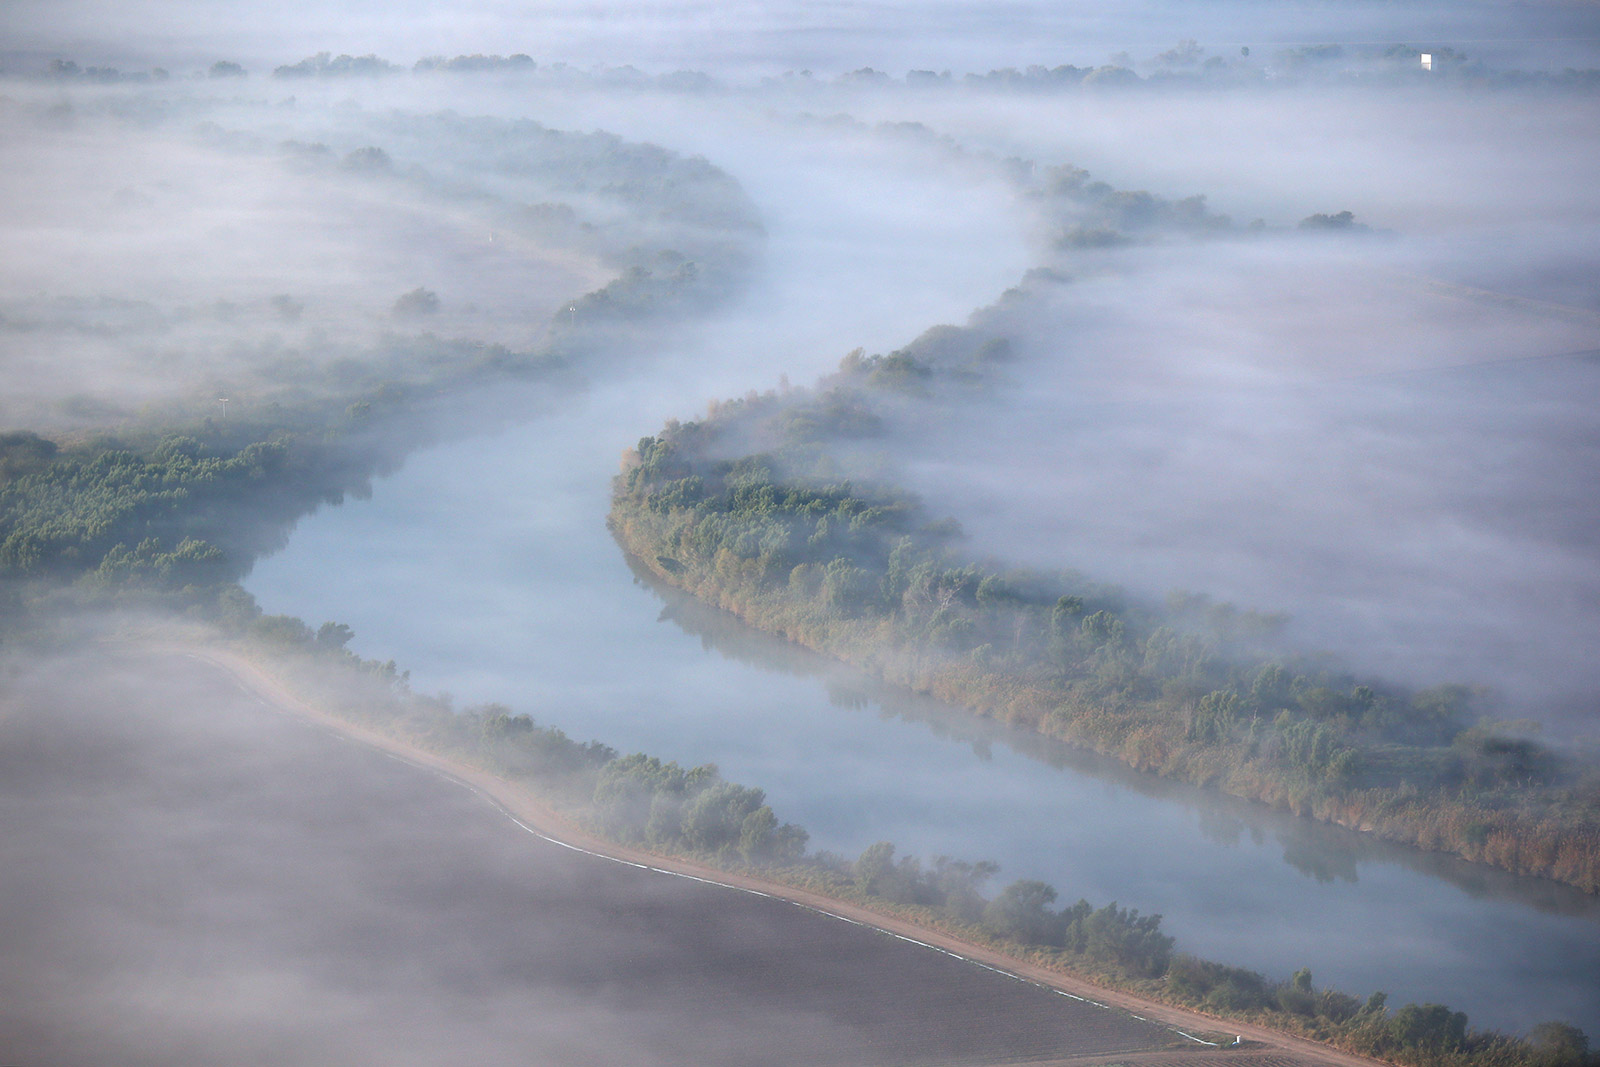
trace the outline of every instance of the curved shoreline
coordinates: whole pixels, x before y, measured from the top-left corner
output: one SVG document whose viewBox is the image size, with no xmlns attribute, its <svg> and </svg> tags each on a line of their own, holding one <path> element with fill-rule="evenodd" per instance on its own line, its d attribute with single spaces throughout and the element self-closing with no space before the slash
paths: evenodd
<svg viewBox="0 0 1600 1067">
<path fill-rule="evenodd" d="M 1099 1055 L 1058 1062 L 1143 1061 L 1149 1057 L 1229 1054 L 1253 1059 L 1261 1052 L 1292 1055 L 1299 1060 L 1328 1067 L 1367 1067 L 1380 1062 L 1255 1024 L 1216 1018 L 1108 987 L 1039 965 L 884 912 L 808 890 L 611 842 L 573 824 L 529 788 L 451 759 L 418 748 L 392 736 L 334 716 L 301 699 L 245 655 L 207 645 L 163 643 L 149 647 L 203 662 L 223 671 L 271 708 L 373 748 L 395 759 L 459 785 L 485 800 L 527 833 L 552 844 L 608 861 L 788 903 L 815 913 L 863 927 L 1108 1010 L 1116 1010 L 1166 1027 L 1189 1042 L 1187 1048 L 1140 1054 Z M 1191 1031 L 1233 1032 L 1248 1048 L 1212 1045 Z"/>
</svg>

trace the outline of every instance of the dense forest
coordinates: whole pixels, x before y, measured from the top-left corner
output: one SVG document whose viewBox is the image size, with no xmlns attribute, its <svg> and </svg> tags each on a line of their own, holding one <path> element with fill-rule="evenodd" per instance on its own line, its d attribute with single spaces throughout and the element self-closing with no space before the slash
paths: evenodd
<svg viewBox="0 0 1600 1067">
<path fill-rule="evenodd" d="M 874 672 L 889 681 L 1123 760 L 1136 768 L 1206 786 L 1390 839 L 1600 891 L 1600 776 L 1595 769 L 1494 720 L 1480 689 L 1457 681 L 1416 689 L 1353 675 L 1278 639 L 1280 619 L 1186 593 L 1151 603 L 1072 571 L 1021 571 L 973 555 L 952 523 L 897 486 L 877 440 L 908 427 L 934 433 L 997 378 L 1026 375 L 1009 357 L 1008 329 L 1032 296 L 1062 282 L 1041 272 L 964 328 L 937 327 L 901 350 L 875 357 L 854 352 L 812 389 L 790 388 L 714 404 L 707 418 L 670 424 L 626 453 L 610 524 L 621 545 L 657 576 L 762 628 Z M 1093 189 L 1094 208 L 1128 199 Z M 1068 185 L 1081 203 L 1084 184 Z"/>
</svg>

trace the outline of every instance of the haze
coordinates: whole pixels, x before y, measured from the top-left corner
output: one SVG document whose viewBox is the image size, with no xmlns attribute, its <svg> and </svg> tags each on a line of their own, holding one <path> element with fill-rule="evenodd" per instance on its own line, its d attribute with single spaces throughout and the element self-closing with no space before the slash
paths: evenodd
<svg viewBox="0 0 1600 1067">
<path fill-rule="evenodd" d="M 284 549 L 232 561 L 264 611 L 353 625 L 352 650 L 411 670 L 416 688 L 512 705 L 580 736 L 693 764 L 715 761 L 842 851 L 894 837 L 920 853 L 1003 859 L 1007 872 L 1170 915 L 1185 946 L 1236 963 L 1466 1008 L 1477 1022 L 1520 1030 L 1559 1013 L 1594 1029 L 1600 930 L 1589 902 L 1282 828 L 955 725 L 809 662 L 798 665 L 641 583 L 604 528 L 610 481 L 624 448 L 727 397 L 810 385 L 854 350 L 889 354 L 936 325 L 974 323 L 1009 343 L 1000 380 L 968 395 L 886 400 L 879 437 L 825 443 L 843 476 L 897 483 L 961 525 L 960 552 L 1044 571 L 1074 570 L 1155 603 L 1176 589 L 1287 617 L 1287 645 L 1385 682 L 1489 686 L 1488 713 L 1582 750 L 1600 734 L 1600 115 L 1600 6 L 1593 3 L 857 3 L 245 4 L 6 0 L 0 13 L 0 427 L 71 443 L 141 441 L 153 426 L 252 425 L 324 408 L 361 420 L 351 395 L 400 397 L 367 466 L 328 475 L 236 543 Z M 810 1050 L 786 1062 L 850 1062 L 887 1032 L 926 1059 L 961 1026 L 918 1040 L 914 1004 L 887 1002 L 846 1027 L 847 996 L 783 1010 L 752 994 L 755 1041 L 721 1013 L 703 1035 L 633 986 L 595 995 L 638 938 L 663 974 L 687 943 L 643 935 L 643 914 L 715 919 L 694 895 L 634 885 L 599 903 L 459 798 L 274 725 L 215 678 L 112 657 L 95 647 L 11 652 L 0 715 L 9 857 L 32 872 L 0 894 L 12 975 L 61 965 L 37 991 L 11 978 L 6 1019 L 45 1063 L 101 1052 L 76 1023 L 88 1004 L 171 1028 L 140 1055 L 197 1063 L 218 1031 L 189 1008 L 217 1002 L 248 1036 L 219 1062 L 337 1047 L 355 1063 L 462 1048 L 458 1012 L 491 1020 L 472 1046 L 489 1063 L 543 1041 L 571 1062 L 735 1061 L 757 1043 Z M 578 924 L 607 928 L 593 970 L 541 987 L 503 944 L 531 869 Z M 76 817 L 101 803 L 171 861 L 129 894 L 88 854 L 131 860 Z M 761 929 L 757 976 L 785 950 L 769 915 L 741 912 L 727 945 Z M 582 938 L 550 921 L 517 934 L 530 951 L 583 956 Z M 204 849 L 251 826 L 232 780 L 274 815 L 242 848 Z M 729 974 L 711 963 L 692 971 L 696 995 L 715 1003 Z M 326 802 L 344 845 L 302 841 Z M 1061 193 L 1071 182 L 1148 195 L 1112 202 Z M 149 965 L 157 977 L 143 1001 L 115 987 Z M 76 993 L 88 958 L 122 976 Z M 369 74 L 328 72 L 329 59 L 372 56 Z M 857 982 L 905 966 L 866 952 Z M 475 54 L 478 70 L 413 65 Z M 322 1005 L 303 1032 L 275 1020 Z M 952 1057 L 1000 1056 L 984 1036 Z M 384 940 L 413 930 L 414 958 Z"/>
</svg>

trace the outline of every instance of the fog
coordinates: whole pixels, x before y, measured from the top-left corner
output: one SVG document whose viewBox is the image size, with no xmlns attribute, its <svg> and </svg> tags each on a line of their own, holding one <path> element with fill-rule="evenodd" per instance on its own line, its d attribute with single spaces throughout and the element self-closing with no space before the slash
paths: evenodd
<svg viewBox="0 0 1600 1067">
<path fill-rule="evenodd" d="M 1253 2 L 1187 4 L 1158 0 L 1121 5 L 1113 12 L 1088 2 L 975 4 L 962 0 L 853 2 L 829 5 L 824 11 L 800 2 L 711 4 L 692 0 L 638 0 L 623 4 L 547 3 L 534 8 L 492 0 L 451 5 L 346 3 L 334 8 L 289 8 L 257 2 L 219 7 L 198 1 L 107 6 L 89 1 L 14 0 L 8 7 L 8 47 L 20 53 L 96 50 L 106 62 L 205 66 L 224 56 L 261 66 L 290 62 L 320 51 L 379 54 L 404 61 L 423 55 L 526 52 L 554 62 L 725 70 L 755 77 L 804 68 L 831 74 L 867 66 L 899 72 L 910 68 L 972 70 L 1063 62 L 1096 65 L 1119 52 L 1150 59 L 1188 37 L 1235 52 L 1241 46 L 1273 47 L 1340 42 L 1388 44 L 1401 40 L 1455 47 L 1515 65 L 1591 66 L 1597 42 L 1593 6 L 1582 2 L 1505 5 L 1486 0 L 1395 5 L 1378 0 L 1276 4 Z"/>
<path fill-rule="evenodd" d="M 1287 239 L 1249 248 L 1173 249 L 1055 289 L 1039 319 L 1024 326 L 1026 361 L 992 417 L 967 409 L 926 445 L 916 482 L 965 523 L 978 546 L 1041 567 L 1070 565 L 1157 598 L 1174 589 L 1197 590 L 1258 610 L 1290 612 L 1300 647 L 1336 651 L 1352 666 L 1419 686 L 1450 679 L 1495 685 L 1516 714 L 1591 737 L 1595 729 L 1595 660 L 1589 624 L 1600 601 L 1600 546 L 1594 538 L 1597 359 L 1595 318 L 1540 304 L 1499 301 L 1477 291 L 1423 284 L 1411 273 L 1383 267 L 1399 249 L 1333 246 Z"/>
<path fill-rule="evenodd" d="M 635 578 L 603 527 L 621 450 L 720 399 L 812 383 L 853 350 L 888 354 L 942 323 L 1005 337 L 1012 357 L 983 388 L 885 403 L 882 436 L 832 445 L 846 472 L 903 485 L 961 523 L 960 553 L 1048 571 L 1071 569 L 1154 601 L 1178 589 L 1289 617 L 1289 645 L 1389 682 L 1491 685 L 1496 716 L 1536 719 L 1556 739 L 1600 739 L 1600 503 L 1600 96 L 1600 9 L 1591 3 L 973 4 L 967 2 L 287 5 L 10 0 L 0 18 L 0 431 L 32 430 L 59 444 L 311 427 L 332 441 L 382 396 L 407 397 L 383 415 L 384 443 L 323 498 L 399 467 L 399 475 L 277 532 L 281 556 L 231 561 L 265 611 L 354 624 L 354 645 L 465 701 L 504 700 L 599 740 L 744 772 L 839 849 L 890 837 L 1062 882 L 1063 896 L 1137 888 L 1188 927 L 1186 944 L 1274 972 L 1330 958 L 1329 977 L 1398 988 L 1522 1029 L 1549 1003 L 1588 1021 L 1600 1007 L 1571 989 L 1595 934 L 1581 907 L 1536 915 L 1545 943 L 1580 947 L 1505 998 L 1518 967 L 1424 940 L 1423 966 L 1360 945 L 1364 909 L 1387 909 L 1390 930 L 1446 914 L 1461 943 L 1539 894 L 1498 889 L 1466 908 L 1459 871 L 1434 883 L 1391 856 L 1329 847 L 1230 842 L 1182 799 L 1124 796 L 1082 768 L 1040 767 L 887 712 L 871 724 L 816 671 L 720 661 Z M 36 822 L 13 846 L 42 871 L 1 903 L 8 930 L 63 921 L 52 885 L 77 885 L 70 907 L 106 921 L 56 940 L 12 935 L 3 951 L 38 968 L 104 956 L 115 974 L 75 994 L 70 965 L 11 999 L 15 1033 L 37 1034 L 92 1007 L 165 1033 L 140 1055 L 191 1061 L 214 1035 L 193 1004 L 261 1040 L 240 1053 L 424 1062 L 456 1040 L 449 1015 L 489 1018 L 485 1061 L 537 1042 L 571 1062 L 738 1058 L 736 1025 L 679 1049 L 682 1004 L 643 1005 L 578 981 L 525 1021 L 498 979 L 522 971 L 471 909 L 504 919 L 548 893 L 616 934 L 683 900 L 636 887 L 586 912 L 567 883 L 517 897 L 522 868 L 552 869 L 482 824 L 453 841 L 461 798 L 365 770 L 337 802 L 354 840 L 440 819 L 437 861 L 352 863 L 295 841 L 320 822 L 309 765 L 336 776 L 338 759 L 270 730 L 274 765 L 237 738 L 210 745 L 205 711 L 235 697 L 141 672 L 111 680 L 147 692 L 127 718 L 95 705 L 88 726 L 68 716 L 84 687 L 61 668 L 13 670 L 5 800 Z M 189 745 L 193 796 L 282 801 L 258 846 L 290 857 L 268 886 L 250 856 L 189 847 L 223 832 L 163 794 L 161 748 Z M 1126 842 L 1200 838 L 1222 858 L 1130 876 L 1076 872 L 1059 821 L 1096 811 L 1095 867 L 1137 864 Z M 92 856 L 116 850 L 81 818 L 103 804 L 151 834 L 171 861 L 127 896 Z M 844 1060 L 863 1031 L 825 1037 L 834 1004 L 790 1013 L 755 997 L 759 1034 Z M 1320 935 L 1267 908 L 1338 882 L 1338 930 Z M 1296 873 L 1229 902 L 1229 849 Z M 161 929 L 193 923 L 220 936 L 217 949 L 163 949 Z M 94 741 L 100 730 L 147 740 L 131 773 Z M 81 747 L 92 756 L 56 794 L 44 755 Z M 424 963 L 401 964 L 383 939 L 411 926 Z M 141 999 L 115 986 L 147 965 L 167 978 Z M 396 812 L 379 827 L 348 813 L 374 803 Z M 1088 182 L 1149 197 L 1095 200 Z M 684 944 L 651 942 L 664 971 Z M 574 935 L 536 927 L 540 952 Z M 288 930 L 291 948 L 237 929 Z M 769 921 L 744 916 L 730 944 Z"/>
<path fill-rule="evenodd" d="M 1163 1045 L 1165 1029 L 1135 1022 L 1107 1026 L 1103 1010 L 789 904 L 585 856 L 532 837 L 499 809 L 458 784 L 273 711 L 220 670 L 176 654 L 89 654 L 4 662 L 9 683 L 0 707 L 0 809 L 6 816 L 0 907 L 11 918 L 0 933 L 0 1026 L 7 1055 L 27 1063 L 197 1063 L 322 1062 L 428 1064 L 461 1057 L 488 1063 L 640 1063 L 791 1063 L 798 1047 L 808 1063 L 983 1062 L 1044 1054 L 1068 1039 L 1109 1050 Z"/>
<path fill-rule="evenodd" d="M 181 401 L 219 413 L 213 399 L 234 393 L 235 417 L 257 411 L 281 392 L 315 390 L 344 360 L 375 367 L 398 339 L 426 329 L 450 337 L 526 349 L 543 340 L 557 307 L 614 276 L 595 240 L 553 240 L 506 225 L 492 200 L 443 197 L 424 177 L 395 171 L 436 161 L 389 142 L 399 157 L 364 172 L 350 156 L 388 133 L 346 113 L 337 125 L 257 100 L 105 98 L 93 93 L 60 104 L 58 95 L 24 85 L 0 118 L 16 164 L 6 169 L 1 220 L 6 246 L 1 312 L 7 382 L 3 417 L 12 425 L 42 429 L 92 426 Z M 422 288 L 436 300 L 407 316 L 401 297 Z M 523 202 L 544 203 L 550 191 L 526 180 L 518 191 Z M 414 376 L 421 368 L 390 368 L 397 377 Z M 309 155 L 296 147 L 324 145 Z"/>
</svg>

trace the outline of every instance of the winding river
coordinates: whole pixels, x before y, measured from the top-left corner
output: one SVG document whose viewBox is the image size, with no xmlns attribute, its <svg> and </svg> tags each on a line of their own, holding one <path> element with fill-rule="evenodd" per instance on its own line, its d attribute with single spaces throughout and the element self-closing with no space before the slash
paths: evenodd
<svg viewBox="0 0 1600 1067">
<path fill-rule="evenodd" d="M 1600 1033 L 1600 901 L 1566 889 L 1396 847 L 1136 774 L 1099 759 L 1021 739 L 924 700 L 907 698 L 639 579 L 604 528 L 610 482 L 620 450 L 670 417 L 692 416 L 709 398 L 775 385 L 780 372 L 806 382 L 856 344 L 887 351 L 936 321 L 957 321 L 1015 280 L 1028 265 L 1019 226 L 1003 196 L 977 197 L 914 234 L 923 255 L 895 254 L 895 270 L 872 269 L 872 249 L 906 239 L 870 226 L 873 208 L 895 198 L 889 179 L 870 190 L 806 182 L 811 197 L 785 199 L 782 181 L 805 182 L 799 151 L 792 165 L 770 160 L 766 183 L 741 175 L 770 217 L 769 271 L 746 306 L 675 340 L 631 377 L 600 382 L 553 413 L 521 425 L 419 451 L 366 499 L 324 509 L 300 522 L 283 551 L 260 562 L 245 583 L 266 611 L 351 624 L 360 655 L 399 661 L 419 690 L 450 692 L 459 706 L 498 700 L 577 736 L 688 763 L 715 762 L 729 779 L 763 787 L 781 817 L 806 826 L 814 847 L 852 855 L 878 839 L 892 840 L 905 853 L 998 861 L 1001 881 L 1038 877 L 1077 897 L 1158 912 L 1183 950 L 1281 975 L 1308 965 L 1318 983 L 1361 995 L 1382 988 L 1394 1003 L 1435 1001 L 1467 1011 L 1475 1024 L 1517 1030 L 1560 1017 Z M 906 169 L 901 204 L 927 200 L 938 177 Z M 859 285 L 816 286 L 832 270 L 875 286 L 870 310 L 860 310 Z"/>
</svg>

